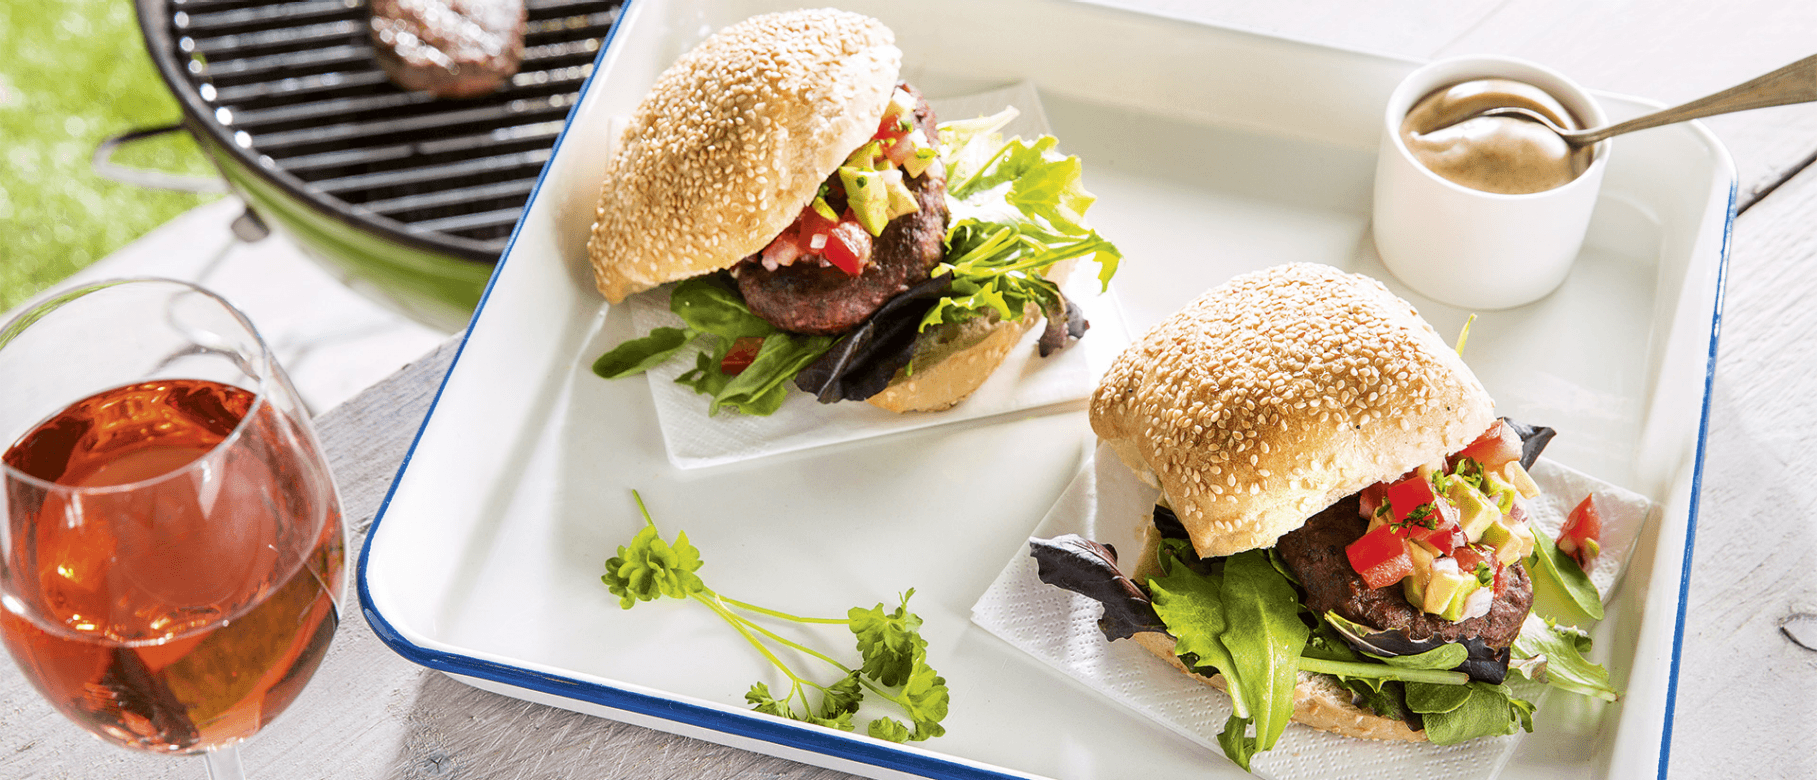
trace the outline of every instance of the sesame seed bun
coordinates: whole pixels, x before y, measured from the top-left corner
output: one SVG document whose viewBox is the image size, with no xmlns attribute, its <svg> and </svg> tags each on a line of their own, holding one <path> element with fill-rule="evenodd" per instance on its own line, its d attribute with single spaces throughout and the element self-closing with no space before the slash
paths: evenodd
<svg viewBox="0 0 1817 780">
<path fill-rule="evenodd" d="M 853 13 L 824 9 L 760 15 L 726 28 L 694 48 L 663 73 L 635 111 L 606 170 L 589 249 L 598 289 L 611 303 L 658 285 L 723 269 L 760 250 L 790 224 L 847 156 L 872 136 L 898 79 L 901 57 L 890 30 L 877 20 Z"/>
<path fill-rule="evenodd" d="M 1115 360 L 1093 395 L 1089 411 L 1092 428 L 1143 480 L 1160 487 L 1202 556 L 1223 556 L 1267 546 L 1340 498 L 1463 448 L 1493 422 L 1493 402 L 1469 369 L 1409 304 L 1373 279 L 1314 264 L 1292 264 L 1240 276 L 1208 292 L 1148 332 Z"/>
</svg>

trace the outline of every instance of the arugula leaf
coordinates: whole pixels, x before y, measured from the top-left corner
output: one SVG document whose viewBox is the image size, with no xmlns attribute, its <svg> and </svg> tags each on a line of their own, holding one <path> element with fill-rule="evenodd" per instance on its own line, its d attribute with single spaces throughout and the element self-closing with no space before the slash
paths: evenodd
<svg viewBox="0 0 1817 780">
<path fill-rule="evenodd" d="M 1247 772 L 1251 770 L 1250 762 L 1255 753 L 1259 752 L 1257 737 L 1247 734 L 1251 721 L 1233 713 L 1226 723 L 1224 730 L 1218 735 L 1217 740 L 1227 757 Z"/>
<path fill-rule="evenodd" d="M 1530 613 L 1512 647 L 1516 663 L 1511 666 L 1528 679 L 1568 691 L 1613 702 L 1620 694 L 1611 684 L 1608 670 L 1586 658 L 1593 644 L 1588 633 L 1571 626 L 1558 626 L 1552 620 Z"/>
<path fill-rule="evenodd" d="M 1253 550 L 1229 557 L 1225 568 L 1222 592 L 1228 628 L 1221 640 L 1235 662 L 1235 673 L 1245 679 L 1251 714 L 1256 727 L 1257 750 L 1272 749 L 1291 717 L 1293 709 L 1293 691 L 1297 681 L 1297 663 L 1310 633 L 1298 616 L 1299 598 L 1291 585 L 1271 566 L 1264 550 Z"/>
<path fill-rule="evenodd" d="M 1391 666 L 1407 669 L 1440 670 L 1451 670 L 1464 663 L 1468 657 L 1468 651 L 1462 644 L 1445 644 L 1430 650 L 1412 655 L 1388 656 L 1378 656 L 1371 654 L 1365 654 Z"/>
<path fill-rule="evenodd" d="M 1162 576 L 1148 580 L 1155 610 L 1176 640 L 1176 651 L 1190 664 L 1214 668 L 1223 674 L 1236 714 L 1218 740 L 1232 761 L 1246 767 L 1252 753 L 1272 748 L 1291 717 L 1298 665 L 1310 631 L 1299 618 L 1298 598 L 1291 584 L 1269 562 L 1266 551 L 1256 550 L 1223 559 L 1221 566 L 1205 572 L 1195 571 L 1184 562 L 1186 544 L 1179 540 L 1164 540 L 1161 552 Z M 1246 733 L 1250 725 L 1256 726 L 1253 737 Z"/>
<path fill-rule="evenodd" d="M 1176 540 L 1167 540 L 1162 546 L 1160 560 L 1164 576 L 1149 578 L 1148 585 L 1155 611 L 1176 641 L 1176 653 L 1184 659 L 1195 658 L 1200 664 L 1188 663 L 1189 668 L 1209 667 L 1225 674 L 1226 684 L 1237 714 L 1246 718 L 1250 716 L 1246 691 L 1247 681 L 1234 675 L 1236 664 L 1220 638 L 1229 630 L 1221 594 L 1222 580 L 1221 573 L 1196 573 L 1177 557 L 1176 550 L 1183 545 Z"/>
<path fill-rule="evenodd" d="M 1438 686 L 1421 683 L 1406 683 L 1407 707 L 1422 714 L 1427 739 L 1434 744 L 1445 745 L 1454 744 L 1479 737 L 1512 734 L 1518 728 L 1531 732 L 1533 704 L 1517 697 L 1505 686 L 1472 681 L 1466 686 Z"/>
<path fill-rule="evenodd" d="M 1473 695 L 1470 685 L 1436 685 L 1417 683 L 1406 687 L 1406 700 L 1409 708 L 1423 714 L 1442 714 L 1456 711 Z"/>
<path fill-rule="evenodd" d="M 1600 595 L 1591 581 L 1574 560 L 1559 551 L 1554 540 L 1545 532 L 1535 527 L 1533 533 L 1535 544 L 1533 552 L 1526 560 L 1529 570 L 1537 569 L 1562 588 L 1575 606 L 1591 618 L 1601 620 L 1605 615 Z"/>
<path fill-rule="evenodd" d="M 670 309 L 694 330 L 715 335 L 728 341 L 743 337 L 762 337 L 778 331 L 774 326 L 753 313 L 738 295 L 719 274 L 687 279 L 679 283 L 671 294 Z"/>
<path fill-rule="evenodd" d="M 777 331 L 764 339 L 762 346 L 750 365 L 715 389 L 708 416 L 716 415 L 720 409 L 729 406 L 747 414 L 766 416 L 774 413 L 786 399 L 789 391 L 788 382 L 798 374 L 803 367 L 813 362 L 828 350 L 836 339 L 829 336 L 805 336 Z M 705 369 L 697 366 L 697 370 L 704 377 Z M 717 369 L 718 361 L 712 366 Z"/>
<path fill-rule="evenodd" d="M 969 120 L 949 134 L 950 122 L 942 125 L 942 158 L 948 169 L 949 220 L 946 259 L 933 273 L 951 272 L 954 278 L 952 292 L 930 309 L 922 322 L 921 329 L 986 316 L 1020 321 L 1031 304 L 1042 311 L 1058 311 L 1064 306 L 1058 287 L 1042 274 L 1054 264 L 1087 256 L 1099 263 L 1099 280 L 1106 288 L 1121 257 L 1120 250 L 1084 225 L 1084 213 L 1096 199 L 1082 185 L 1082 165 L 1076 157 L 1059 155 L 1053 136 L 1043 136 L 1030 143 L 1016 136 L 1006 141 L 995 132 L 1015 114 L 1008 112 L 982 120 Z"/>
<path fill-rule="evenodd" d="M 645 523 L 628 545 L 618 547 L 618 555 L 608 560 L 603 580 L 624 609 L 661 597 L 691 599 L 718 614 L 790 680 L 789 690 L 779 698 L 764 682 L 755 683 L 744 698 L 758 712 L 850 731 L 867 691 L 899 708 L 913 726 L 885 717 L 874 718 L 866 728 L 872 736 L 895 741 L 922 740 L 943 735 L 951 697 L 945 681 L 926 661 L 926 641 L 918 634 L 923 620 L 906 608 L 912 589 L 902 595 L 897 609 L 886 614 L 881 603 L 870 609 L 853 608 L 844 619 L 801 617 L 731 599 L 714 592 L 694 573 L 703 566 L 698 551 L 688 542 L 685 532 L 678 532 L 673 545 L 660 537 L 640 495 L 632 491 Z M 855 670 L 822 652 L 786 638 L 760 624 L 746 613 L 798 623 L 847 625 L 857 639 L 862 666 Z M 840 673 L 840 679 L 828 686 L 813 682 L 783 662 L 771 646 L 788 649 L 827 664 Z M 820 691 L 820 705 L 814 708 L 809 701 L 810 689 Z"/>
<path fill-rule="evenodd" d="M 649 335 L 627 341 L 600 356 L 592 366 L 593 372 L 603 378 L 611 379 L 641 373 L 666 361 L 688 345 L 701 334 L 691 329 L 660 327 L 653 329 Z"/>
</svg>

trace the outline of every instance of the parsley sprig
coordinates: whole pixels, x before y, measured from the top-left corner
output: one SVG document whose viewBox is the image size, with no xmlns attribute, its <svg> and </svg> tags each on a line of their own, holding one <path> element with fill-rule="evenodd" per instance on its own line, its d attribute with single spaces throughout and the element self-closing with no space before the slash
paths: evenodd
<svg viewBox="0 0 1817 780">
<path fill-rule="evenodd" d="M 912 726 L 890 717 L 877 717 L 867 724 L 869 736 L 897 742 L 923 740 L 945 734 L 940 722 L 948 713 L 949 693 L 943 678 L 926 662 L 926 641 L 918 634 L 923 621 L 906 607 L 914 589 L 905 592 L 896 608 L 886 612 L 883 602 L 869 609 L 853 607 L 844 619 L 802 617 L 725 597 L 708 588 L 696 573 L 704 562 L 684 531 L 678 531 L 672 543 L 662 538 L 640 496 L 632 492 L 646 525 L 608 561 L 602 580 L 624 609 L 663 597 L 690 599 L 705 606 L 726 621 L 789 680 L 789 688 L 780 698 L 763 682 L 755 683 L 744 697 L 756 711 L 849 731 L 867 692 L 898 707 Z M 844 624 L 853 632 L 862 662 L 857 670 L 825 653 L 779 635 L 749 615 L 804 624 Z M 827 685 L 800 674 L 778 655 L 778 649 L 786 649 L 829 665 L 842 677 Z"/>
</svg>

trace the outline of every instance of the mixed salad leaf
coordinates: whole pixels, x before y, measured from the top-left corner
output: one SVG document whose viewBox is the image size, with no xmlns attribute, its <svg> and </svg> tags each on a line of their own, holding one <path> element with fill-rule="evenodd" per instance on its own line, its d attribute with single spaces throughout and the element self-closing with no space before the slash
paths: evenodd
<svg viewBox="0 0 1817 780">
<path fill-rule="evenodd" d="M 870 608 L 852 607 L 843 618 L 802 617 L 729 598 L 711 590 L 697 574 L 705 562 L 684 531 L 677 531 L 673 543 L 661 537 L 639 494 L 632 494 L 646 524 L 606 564 L 602 580 L 624 609 L 661 598 L 689 599 L 717 613 L 789 680 L 789 688 L 779 696 L 762 681 L 755 683 L 744 697 L 755 711 L 849 731 L 855 730 L 854 721 L 868 693 L 897 707 L 908 722 L 885 716 L 868 721 L 867 734 L 895 742 L 923 740 L 943 735 L 950 696 L 944 680 L 927 662 L 927 644 L 920 634 L 922 619 L 906 608 L 914 589 L 903 594 L 893 610 L 880 603 Z M 780 635 L 752 616 L 805 624 L 845 624 L 854 636 L 861 664 L 855 669 L 823 652 Z M 828 665 L 841 676 L 831 683 L 816 682 L 781 660 L 776 650 L 785 648 Z M 811 699 L 818 694 L 818 707 Z"/>
<path fill-rule="evenodd" d="M 686 328 L 661 328 L 617 346 L 596 360 L 593 372 L 607 379 L 639 374 L 678 356 L 692 345 L 699 347 L 694 368 L 675 380 L 711 398 L 709 415 L 728 409 L 757 417 L 773 414 L 787 397 L 790 380 L 825 403 L 865 399 L 883 390 L 899 369 L 909 366 L 916 334 L 931 327 L 985 316 L 1017 321 L 1036 310 L 1058 326 L 1043 335 L 1041 355 L 1083 334 L 1086 323 L 1045 272 L 1058 263 L 1085 258 L 1098 262 L 1100 285 L 1106 288 L 1122 257 L 1116 246 L 1085 225 L 1083 215 L 1096 199 L 1083 188 L 1081 160 L 1057 153 L 1054 137 L 1003 139 L 998 131 L 1018 114 L 1012 107 L 996 115 L 940 124 L 939 155 L 948 175 L 947 205 L 950 213 L 944 259 L 926 281 L 894 300 L 844 336 L 802 336 L 777 329 L 748 310 L 724 272 L 681 282 L 672 293 L 671 310 L 688 323 Z M 726 358 L 739 338 L 763 339 L 756 360 L 740 370 L 728 370 Z"/>
</svg>

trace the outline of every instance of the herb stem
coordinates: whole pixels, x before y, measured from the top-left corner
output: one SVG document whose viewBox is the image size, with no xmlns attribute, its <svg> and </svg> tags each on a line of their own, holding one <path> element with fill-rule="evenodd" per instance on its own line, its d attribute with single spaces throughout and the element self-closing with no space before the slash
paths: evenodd
<svg viewBox="0 0 1817 780">
<path fill-rule="evenodd" d="M 814 618 L 799 616 L 758 606 L 726 597 L 720 596 L 722 602 L 732 607 L 785 620 L 802 623 L 829 624 L 839 624 L 850 625 L 850 618 Z"/>
<path fill-rule="evenodd" d="M 792 686 L 797 687 L 804 681 L 751 632 L 751 628 L 763 629 L 754 626 L 744 619 L 732 612 L 718 601 L 718 597 L 693 593 L 690 597 L 706 606 L 724 619 L 766 658 L 791 680 Z"/>
</svg>

